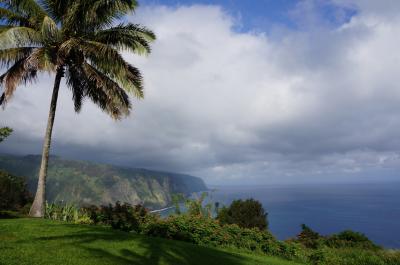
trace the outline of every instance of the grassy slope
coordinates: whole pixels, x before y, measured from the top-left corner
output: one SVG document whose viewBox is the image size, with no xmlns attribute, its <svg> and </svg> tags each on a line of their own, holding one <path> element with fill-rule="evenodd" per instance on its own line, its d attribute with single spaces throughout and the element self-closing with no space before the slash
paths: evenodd
<svg viewBox="0 0 400 265">
<path fill-rule="evenodd" d="M 76 225 L 38 219 L 9 219 L 0 221 L 0 264 L 30 265 L 63 264 L 79 265 L 84 264 L 94 264 L 98 265 L 107 264 L 147 264 L 155 265 L 159 264 L 170 265 L 188 264 L 199 265 L 225 265 L 296 265 L 294 263 L 270 257 L 233 253 L 227 251 L 193 245 L 183 242 L 140 236 L 113 230 L 97 226 Z"/>
</svg>

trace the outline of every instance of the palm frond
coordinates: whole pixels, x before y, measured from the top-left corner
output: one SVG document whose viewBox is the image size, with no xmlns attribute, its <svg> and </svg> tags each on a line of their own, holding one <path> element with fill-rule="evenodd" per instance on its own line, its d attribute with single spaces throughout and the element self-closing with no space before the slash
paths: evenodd
<svg viewBox="0 0 400 265">
<path fill-rule="evenodd" d="M 105 26 L 110 26 L 115 19 L 118 19 L 130 12 L 134 11 L 138 4 L 136 0 L 117 0 L 113 1 L 103 0 L 92 0 L 93 3 L 88 10 L 87 15 L 85 19 L 85 23 L 94 28 L 98 29 Z"/>
<path fill-rule="evenodd" d="M 9 25 L 0 25 L 0 34 L 12 28 L 13 27 L 15 26 Z"/>
<path fill-rule="evenodd" d="M 127 116 L 129 114 L 131 106 L 128 95 L 125 92 L 118 84 L 89 64 L 86 63 L 80 64 L 71 63 L 73 64 L 68 64 L 67 73 L 67 83 L 72 90 L 74 103 L 76 111 L 79 111 L 81 107 L 83 98 L 88 97 L 97 105 L 115 119 L 119 119 L 123 116 Z"/>
<path fill-rule="evenodd" d="M 32 50 L 26 61 L 26 64 L 28 67 L 37 69 L 39 71 L 55 72 L 57 68 L 57 59 L 52 48 L 44 47 L 40 47 L 42 48 L 36 48 Z"/>
<path fill-rule="evenodd" d="M 8 25 L 27 26 L 29 25 L 29 19 L 28 19 L 25 17 L 11 11 L 5 8 L 0 8 L 0 19 Z"/>
<path fill-rule="evenodd" d="M 155 34 L 151 30 L 136 24 L 130 24 L 120 24 L 114 27 L 107 29 L 98 31 L 93 38 L 94 41 L 100 42 L 114 47 L 119 50 L 125 49 L 139 54 L 147 54 L 151 52 L 151 49 L 149 43 L 155 40 Z"/>
<path fill-rule="evenodd" d="M 143 78 L 138 68 L 135 67 L 127 63 L 128 73 L 127 77 L 126 77 L 130 83 L 131 83 L 134 88 L 134 93 L 136 97 L 140 99 L 143 98 L 144 98 L 143 79 Z"/>
<path fill-rule="evenodd" d="M 63 18 L 63 16 L 67 13 L 72 0 L 41 0 L 40 3 L 43 8 L 47 13 L 51 17 L 57 22 L 61 22 Z"/>
<path fill-rule="evenodd" d="M 138 4 L 136 0 L 112 0 L 114 1 L 106 0 L 75 0 L 70 3 L 68 11 L 64 17 L 65 30 L 70 31 L 89 32 L 111 26 L 115 20 L 130 12 L 134 11 Z M 75 23 L 80 20 L 79 24 Z"/>
<path fill-rule="evenodd" d="M 80 111 L 83 103 L 83 100 L 89 88 L 87 87 L 89 86 L 87 80 L 86 76 L 85 76 L 83 71 L 81 65 L 77 65 L 73 63 L 69 64 L 68 65 L 66 73 L 66 79 L 68 87 L 72 90 L 72 97 L 75 111 L 78 112 Z"/>
<path fill-rule="evenodd" d="M 34 0 L 1 0 L 1 2 L 5 5 L 7 9 L 20 15 L 28 19 L 30 24 L 31 25 L 37 29 L 40 27 L 42 21 L 44 16 L 46 16 L 46 13 L 44 9 Z"/>
<path fill-rule="evenodd" d="M 42 38 L 41 34 L 37 31 L 31 28 L 27 27 L 9 27 L 5 26 L 0 32 L 0 47 L 5 48 L 25 47 L 30 46 L 40 46 L 42 42 Z"/>
<path fill-rule="evenodd" d="M 27 60 L 30 57 L 26 57 L 19 60 L 2 75 L 0 77 L 0 84 L 2 84 L 4 88 L 4 94 L 3 105 L 11 98 L 17 86 L 22 83 L 26 83 L 35 80 L 37 73 L 37 69 L 31 66 Z"/>
<path fill-rule="evenodd" d="M 102 98 L 104 101 L 102 102 L 98 101 L 97 105 L 105 106 L 104 110 L 111 116 L 115 119 L 119 119 L 124 116 L 128 116 L 130 112 L 131 106 L 129 99 L 129 97 L 121 87 L 115 82 L 89 64 L 85 63 L 84 62 L 83 67 L 85 73 L 88 78 L 91 85 L 88 91 L 88 95 L 96 104 L 96 99 Z"/>
<path fill-rule="evenodd" d="M 43 19 L 41 30 L 42 37 L 45 39 L 48 44 L 56 42 L 61 36 L 61 35 L 58 29 L 57 25 L 54 20 L 49 17 L 50 16 L 45 16 Z"/>
<path fill-rule="evenodd" d="M 86 41 L 80 46 L 86 58 L 98 69 L 104 73 L 109 77 L 114 80 L 122 87 L 128 92 L 133 94 L 138 98 L 142 98 L 143 96 L 142 77 L 137 69 L 129 65 L 117 51 L 108 45 L 97 42 L 90 41 Z"/>
<path fill-rule="evenodd" d="M 15 63 L 23 58 L 26 58 L 32 51 L 35 47 L 22 47 L 20 48 L 13 48 L 0 50 L 0 66 L 5 66 L 7 67 Z"/>
</svg>

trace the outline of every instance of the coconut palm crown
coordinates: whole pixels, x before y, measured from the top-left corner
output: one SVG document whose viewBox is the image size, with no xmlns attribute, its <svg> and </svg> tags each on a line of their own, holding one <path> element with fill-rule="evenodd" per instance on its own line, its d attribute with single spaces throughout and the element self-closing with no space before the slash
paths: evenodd
<svg viewBox="0 0 400 265">
<path fill-rule="evenodd" d="M 79 112 L 86 97 L 115 119 L 119 119 L 129 114 L 131 109 L 129 94 L 139 98 L 143 97 L 142 77 L 138 69 L 124 60 L 120 52 L 125 51 L 144 55 L 150 52 L 150 44 L 155 38 L 153 32 L 137 24 L 125 23 L 117 24 L 123 16 L 134 11 L 137 6 L 137 0 L 0 0 L 0 59 L 1 69 L 7 69 L 0 77 L 0 85 L 3 90 L 0 99 L 0 104 L 4 105 L 8 103 L 17 87 L 21 84 L 25 84 L 34 81 L 40 72 L 46 72 L 55 73 L 55 78 L 46 133 L 43 147 L 42 162 L 39 174 L 38 189 L 30 212 L 30 216 L 44 216 L 45 190 L 48 159 L 59 88 L 61 80 L 65 76 L 66 84 L 71 89 L 75 111 Z"/>
</svg>

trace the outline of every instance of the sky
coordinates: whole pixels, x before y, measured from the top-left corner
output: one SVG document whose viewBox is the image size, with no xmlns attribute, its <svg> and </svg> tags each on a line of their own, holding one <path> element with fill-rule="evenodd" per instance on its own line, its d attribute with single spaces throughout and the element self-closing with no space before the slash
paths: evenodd
<svg viewBox="0 0 400 265">
<path fill-rule="evenodd" d="M 145 99 L 140 101 L 134 100 L 133 115 L 117 123 L 87 100 L 79 114 L 74 113 L 70 90 L 62 84 L 53 134 L 52 154 L 74 159 L 82 159 L 126 166 L 186 173 L 201 177 L 209 184 L 250 185 L 281 183 L 398 181 L 400 166 L 400 53 L 397 48 L 400 41 L 400 0 L 307 0 L 297 1 L 254 0 L 250 1 L 228 0 L 211 1 L 203 0 L 142 0 L 136 12 L 123 20 L 145 25 L 156 33 L 158 39 L 152 46 L 152 54 L 146 57 L 124 54 L 128 61 L 140 68 L 144 77 Z M 0 111 L 0 126 L 11 126 L 14 130 L 13 135 L 0 145 L 0 153 L 24 154 L 40 154 L 45 129 L 54 76 L 42 74 L 37 83 L 19 87 L 14 96 L 5 109 Z"/>
</svg>

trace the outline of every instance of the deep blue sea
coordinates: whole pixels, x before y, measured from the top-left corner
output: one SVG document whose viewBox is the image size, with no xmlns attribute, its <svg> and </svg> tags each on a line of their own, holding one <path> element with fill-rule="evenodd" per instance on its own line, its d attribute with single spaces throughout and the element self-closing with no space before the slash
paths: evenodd
<svg viewBox="0 0 400 265">
<path fill-rule="evenodd" d="M 338 232 L 346 229 L 350 229 L 364 233 L 375 242 L 387 248 L 400 248 L 400 182 L 396 183 L 342 184 L 311 184 L 287 185 L 224 187 L 218 186 L 212 188 L 217 189 L 210 194 L 212 200 L 227 205 L 234 199 L 240 199 L 253 198 L 261 201 L 268 214 L 269 227 L 273 234 L 281 239 L 292 237 L 299 233 L 301 224 L 304 223 L 322 234 L 329 234 Z"/>
</svg>

